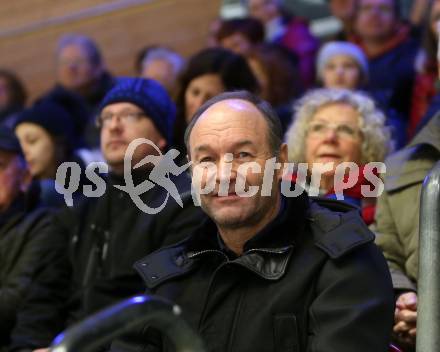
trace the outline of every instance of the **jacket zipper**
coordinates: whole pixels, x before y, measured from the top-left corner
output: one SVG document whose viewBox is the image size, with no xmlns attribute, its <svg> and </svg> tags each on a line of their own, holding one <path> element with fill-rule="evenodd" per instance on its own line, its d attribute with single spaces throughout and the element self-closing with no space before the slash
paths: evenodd
<svg viewBox="0 0 440 352">
<path fill-rule="evenodd" d="M 188 258 L 193 258 L 196 256 L 210 252 L 213 253 L 221 254 L 226 260 L 217 267 L 212 276 L 209 283 L 208 288 L 204 297 L 203 303 L 203 307 L 201 313 L 198 325 L 198 330 L 200 333 L 202 324 L 203 320 L 204 322 L 207 302 L 212 285 L 214 280 L 217 273 L 222 267 L 225 263 L 229 262 L 229 259 L 226 254 L 221 251 L 217 250 L 204 250 L 198 252 L 192 253 L 188 255 Z"/>
<path fill-rule="evenodd" d="M 235 339 L 236 327 L 238 323 L 239 318 L 241 311 L 242 302 L 244 297 L 244 292 L 241 292 L 237 309 L 235 313 L 234 319 L 233 322 L 229 336 L 227 351 L 231 352 L 232 351 L 233 343 Z"/>
</svg>

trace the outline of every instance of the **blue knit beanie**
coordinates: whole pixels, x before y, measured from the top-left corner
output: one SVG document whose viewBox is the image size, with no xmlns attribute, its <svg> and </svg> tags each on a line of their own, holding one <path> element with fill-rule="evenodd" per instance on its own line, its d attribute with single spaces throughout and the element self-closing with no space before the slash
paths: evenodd
<svg viewBox="0 0 440 352">
<path fill-rule="evenodd" d="M 172 137 L 176 111 L 175 106 L 165 89 L 160 84 L 153 80 L 141 78 L 120 78 L 112 89 L 105 96 L 100 105 L 99 112 L 108 105 L 119 102 L 126 102 L 133 103 L 144 111 L 147 116 L 151 119 L 158 130 L 167 141 L 169 146 L 172 142 Z"/>
</svg>

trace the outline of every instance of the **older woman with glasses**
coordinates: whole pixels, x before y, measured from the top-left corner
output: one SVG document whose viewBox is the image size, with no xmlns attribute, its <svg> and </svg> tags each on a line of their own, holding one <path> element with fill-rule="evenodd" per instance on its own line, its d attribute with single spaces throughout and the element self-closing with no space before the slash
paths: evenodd
<svg viewBox="0 0 440 352">
<path fill-rule="evenodd" d="M 297 165 L 291 179 L 301 184 L 312 194 L 333 198 L 341 198 L 362 208 L 362 214 L 365 221 L 370 224 L 374 217 L 374 210 L 375 198 L 364 197 L 362 193 L 367 194 L 362 186 L 366 186 L 371 190 L 377 186 L 379 170 L 367 164 L 371 162 L 382 162 L 389 149 L 389 132 L 384 125 L 385 117 L 381 111 L 377 109 L 372 99 L 361 93 L 342 89 L 317 89 L 305 95 L 296 105 L 294 119 L 286 135 L 289 151 L 289 160 Z M 346 162 L 354 163 L 350 168 Z M 301 177 L 301 169 L 305 175 Z"/>
</svg>

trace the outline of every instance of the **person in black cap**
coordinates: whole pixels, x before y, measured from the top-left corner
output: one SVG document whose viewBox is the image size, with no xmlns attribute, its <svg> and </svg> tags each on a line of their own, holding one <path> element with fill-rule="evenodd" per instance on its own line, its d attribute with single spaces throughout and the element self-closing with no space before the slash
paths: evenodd
<svg viewBox="0 0 440 352">
<path fill-rule="evenodd" d="M 124 78 L 105 96 L 100 106 L 97 123 L 101 132 L 101 150 L 110 168 L 110 172 L 106 180 L 106 191 L 102 197 L 84 199 L 57 215 L 50 231 L 65 240 L 65 247 L 57 261 L 40 274 L 19 313 L 16 327 L 12 334 L 11 351 L 26 351 L 47 347 L 55 336 L 66 327 L 90 314 L 119 300 L 143 291 L 143 286 L 132 267 L 135 261 L 164 245 L 181 241 L 200 221 L 202 212 L 193 205 L 190 194 L 182 194 L 190 189 L 190 178 L 185 174 L 169 175 L 182 196 L 183 208 L 169 195 L 167 190 L 157 185 L 140 195 L 140 200 L 151 207 L 158 207 L 165 202 L 163 210 L 156 214 L 145 213 L 136 206 L 128 194 L 113 186 L 125 184 L 124 171 L 124 157 L 130 143 L 139 138 L 146 138 L 155 144 L 157 149 L 146 143 L 139 145 L 133 153 L 132 167 L 150 156 L 157 157 L 169 147 L 175 113 L 174 105 L 165 90 L 153 80 L 137 78 Z M 131 178 L 136 186 L 147 179 L 153 165 L 148 164 L 131 170 Z"/>
<path fill-rule="evenodd" d="M 51 256 L 52 248 L 56 241 L 52 242 L 48 235 L 48 229 L 49 215 L 47 210 L 34 208 L 28 201 L 25 193 L 30 180 L 30 175 L 18 141 L 12 131 L 7 127 L 0 125 L 0 317 L 0 351 L 2 351 L 9 342 L 9 335 L 15 322 L 16 312 L 36 273 L 46 260 L 46 258 Z"/>
<path fill-rule="evenodd" d="M 77 137 L 74 121 L 65 108 L 47 98 L 36 103 L 31 107 L 18 114 L 15 125 L 15 131 L 20 143 L 35 185 L 38 189 L 40 204 L 46 206 L 60 206 L 64 201 L 62 195 L 56 192 L 55 185 L 56 172 L 59 166 L 64 162 L 74 161 L 78 163 L 83 167 L 83 163 L 80 158 L 76 155 Z M 84 176 L 81 180 L 81 186 L 85 183 Z"/>
<path fill-rule="evenodd" d="M 38 179 L 54 179 L 56 174 L 57 168 L 63 161 L 72 160 L 75 148 L 75 139 L 74 124 L 67 112 L 60 105 L 47 101 L 42 101 L 19 114 L 15 126 L 15 131 L 18 137 L 32 176 Z"/>
</svg>

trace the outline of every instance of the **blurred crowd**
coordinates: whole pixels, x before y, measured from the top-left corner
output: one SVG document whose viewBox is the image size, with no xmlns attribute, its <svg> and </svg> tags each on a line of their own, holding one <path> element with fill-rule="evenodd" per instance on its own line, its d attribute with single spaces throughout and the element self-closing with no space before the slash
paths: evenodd
<svg viewBox="0 0 440 352">
<path fill-rule="evenodd" d="M 159 234 L 166 226 L 183 227 L 184 221 L 196 223 L 199 215 L 191 208 L 191 215 L 180 213 L 181 223 L 172 210 L 154 223 L 145 222 L 136 208 L 118 224 L 100 224 L 101 220 L 121 215 L 119 209 L 99 205 L 75 207 L 75 216 L 66 216 L 61 209 L 65 199 L 56 190 L 57 169 L 63 162 L 77 162 L 83 170 L 91 162 L 105 160 L 111 168 L 108 182 L 120 182 L 119 166 L 112 148 L 116 143 L 116 122 L 129 124 L 144 113 L 153 120 L 154 132 L 132 134 L 153 140 L 165 152 L 174 148 L 180 152 L 179 165 L 186 163 L 185 130 L 197 110 L 209 99 L 225 91 L 246 90 L 259 96 L 271 104 L 280 119 L 289 152 L 289 162 L 309 164 L 306 175 L 311 175 L 313 163 L 334 162 L 334 168 L 321 170 L 321 182 L 316 186 L 308 177 L 301 181 L 309 192 L 315 186 L 320 197 L 334 198 L 338 190 L 334 182 L 337 164 L 354 161 L 360 168 L 357 182 L 344 190 L 345 201 L 359 207 L 363 218 L 375 233 L 377 242 L 389 264 L 396 296 L 395 326 L 392 333 L 394 342 L 404 351 L 413 351 L 416 337 L 417 298 L 418 226 L 420 192 L 423 179 L 440 157 L 440 89 L 437 54 L 440 25 L 440 0 L 415 0 L 410 19 L 401 18 L 398 0 L 328 0 L 329 11 L 342 23 L 340 32 L 325 40 L 316 38 L 310 30 L 308 21 L 286 10 L 280 0 L 247 0 L 248 17 L 216 19 L 207 34 L 206 48 L 186 58 L 173 49 L 159 43 L 150 43 L 133 59 L 137 77 L 147 79 L 150 98 L 159 102 L 157 106 L 138 95 L 133 87 L 110 94 L 125 78 L 114 76 L 105 62 L 105 55 L 93 39 L 81 34 L 66 34 L 60 38 L 56 50 L 55 85 L 34 101 L 27 101 L 26 83 L 20 79 L 20 73 L 0 68 L 0 299 L 0 350 L 25 351 L 46 347 L 56 334 L 72 323 L 119 299 L 141 291 L 139 283 L 134 284 L 127 273 L 134 262 L 151 250 L 180 237 L 171 235 L 167 240 L 141 244 L 141 233 L 147 228 Z M 123 242 L 111 244 L 115 259 L 102 279 L 99 267 L 91 273 L 86 267 L 94 257 L 88 254 L 94 248 L 83 234 L 94 236 L 99 232 L 101 244 L 119 230 Z M 364 197 L 361 188 L 372 184 L 364 172 L 370 162 L 386 162 L 386 173 L 378 169 L 373 172 L 384 180 L 385 190 L 379 198 Z M 68 274 L 57 281 L 54 274 L 47 275 L 44 263 L 62 263 L 63 256 L 54 253 L 65 245 L 64 235 L 77 246 L 68 253 L 72 266 L 81 269 L 64 268 Z M 124 111 L 105 116 L 105 106 L 115 102 L 134 103 L 141 111 Z M 117 193 L 105 195 L 109 204 L 121 203 L 124 209 L 135 208 L 129 200 Z M 52 311 L 42 311 L 42 302 L 51 294 Z M 176 112 L 168 121 L 160 122 L 164 110 Z M 78 189 L 91 184 L 89 179 L 80 176 Z M 56 229 L 49 219 L 55 212 L 60 213 Z M 299 170 L 293 170 L 287 177 L 298 183 Z M 64 232 L 56 241 L 50 234 Z M 70 292 L 68 298 L 55 292 Z"/>
</svg>

